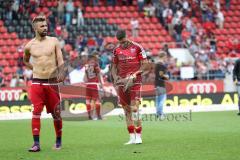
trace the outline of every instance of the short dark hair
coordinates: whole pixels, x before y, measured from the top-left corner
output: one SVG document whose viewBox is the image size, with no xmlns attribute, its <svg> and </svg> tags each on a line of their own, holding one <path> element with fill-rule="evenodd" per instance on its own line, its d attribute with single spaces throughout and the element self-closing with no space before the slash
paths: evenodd
<svg viewBox="0 0 240 160">
<path fill-rule="evenodd" d="M 42 22 L 46 21 L 46 17 L 43 15 L 39 15 L 35 17 L 34 17 L 32 21 L 32 24 L 34 24 L 38 22 Z"/>
<path fill-rule="evenodd" d="M 116 34 L 116 38 L 119 40 L 123 40 L 121 39 L 126 38 L 126 31 L 122 29 L 118 30 Z"/>
</svg>

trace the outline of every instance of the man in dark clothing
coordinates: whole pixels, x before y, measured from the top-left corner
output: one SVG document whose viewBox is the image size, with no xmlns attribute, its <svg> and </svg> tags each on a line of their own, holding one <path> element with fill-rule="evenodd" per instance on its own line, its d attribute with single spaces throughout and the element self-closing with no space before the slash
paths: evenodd
<svg viewBox="0 0 240 160">
<path fill-rule="evenodd" d="M 167 67 L 164 63 L 166 60 L 166 53 L 164 52 L 160 54 L 158 62 L 156 63 L 155 70 L 155 80 L 156 94 L 156 98 L 155 102 L 156 106 L 156 113 L 161 119 L 164 115 L 163 114 L 163 106 L 166 99 L 167 98 L 165 85 L 165 81 L 168 80 L 167 71 Z"/>
<path fill-rule="evenodd" d="M 237 87 L 237 90 L 239 98 L 240 99 L 240 59 L 238 59 L 235 63 L 233 71 L 233 80 Z M 239 100 L 238 104 L 238 108 L 239 110 L 238 115 L 240 115 L 240 100 Z"/>
</svg>

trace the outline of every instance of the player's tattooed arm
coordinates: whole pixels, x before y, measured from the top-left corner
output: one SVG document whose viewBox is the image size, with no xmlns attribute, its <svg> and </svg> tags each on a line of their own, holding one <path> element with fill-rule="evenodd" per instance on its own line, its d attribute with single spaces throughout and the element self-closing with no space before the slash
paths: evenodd
<svg viewBox="0 0 240 160">
<path fill-rule="evenodd" d="M 32 70 L 33 68 L 32 64 L 30 62 L 30 56 L 31 58 L 30 49 L 30 44 L 28 43 L 24 48 L 24 50 L 23 61 L 26 67 Z"/>
<path fill-rule="evenodd" d="M 57 38 L 55 38 L 56 48 L 56 54 L 57 58 L 56 56 L 57 59 L 58 67 L 62 66 L 64 64 L 63 57 L 61 49 L 60 44 Z"/>
</svg>

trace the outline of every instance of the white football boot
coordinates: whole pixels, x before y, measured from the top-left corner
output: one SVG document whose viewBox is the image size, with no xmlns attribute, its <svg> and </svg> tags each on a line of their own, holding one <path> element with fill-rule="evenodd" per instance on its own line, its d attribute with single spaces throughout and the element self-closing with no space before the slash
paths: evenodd
<svg viewBox="0 0 240 160">
<path fill-rule="evenodd" d="M 134 144 L 135 144 L 136 138 L 134 133 L 129 134 L 130 136 L 130 138 L 128 142 L 126 143 L 125 144 L 125 145 Z"/>
<path fill-rule="evenodd" d="M 136 134 L 135 144 L 142 144 L 142 141 L 141 134 L 137 133 Z"/>
</svg>

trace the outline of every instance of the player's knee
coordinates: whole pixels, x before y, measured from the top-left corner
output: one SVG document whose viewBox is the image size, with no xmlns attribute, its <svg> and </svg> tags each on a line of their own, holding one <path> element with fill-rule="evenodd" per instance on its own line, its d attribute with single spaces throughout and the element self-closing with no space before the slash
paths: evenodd
<svg viewBox="0 0 240 160">
<path fill-rule="evenodd" d="M 95 102 L 96 105 L 100 105 L 100 103 L 99 99 L 96 99 Z"/>
<path fill-rule="evenodd" d="M 59 108 L 60 107 L 56 107 L 56 108 L 52 114 L 53 119 L 61 119 L 61 112 Z"/>
<path fill-rule="evenodd" d="M 41 111 L 35 110 L 32 112 L 32 115 L 41 115 Z"/>
<path fill-rule="evenodd" d="M 52 113 L 52 116 L 54 120 L 58 120 L 61 119 L 61 115 L 60 114 Z"/>
<path fill-rule="evenodd" d="M 138 106 L 134 105 L 132 106 L 131 107 L 131 111 L 133 112 L 137 112 L 138 110 Z"/>
</svg>

